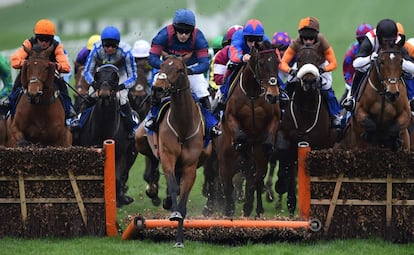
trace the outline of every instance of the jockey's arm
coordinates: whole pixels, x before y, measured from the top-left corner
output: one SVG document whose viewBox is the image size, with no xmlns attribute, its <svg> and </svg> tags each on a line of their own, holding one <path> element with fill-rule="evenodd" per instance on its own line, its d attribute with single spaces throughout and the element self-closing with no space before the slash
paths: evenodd
<svg viewBox="0 0 414 255">
<path fill-rule="evenodd" d="M 337 68 L 337 63 L 335 55 L 332 47 L 329 47 L 324 53 L 325 58 L 328 62 L 328 66 L 327 64 L 324 68 L 325 72 L 331 72 Z"/>
<path fill-rule="evenodd" d="M 163 47 L 160 45 L 153 44 L 150 50 L 149 59 L 149 63 L 153 68 L 160 69 L 160 65 L 161 65 L 163 61 L 161 58 L 161 54 L 163 50 Z"/>
<path fill-rule="evenodd" d="M 296 52 L 292 49 L 294 48 L 289 47 L 288 48 L 285 52 L 283 56 L 279 65 L 279 69 L 284 72 L 287 73 L 289 73 L 291 69 L 291 68 L 289 65 L 289 64 L 296 54 Z"/>
<path fill-rule="evenodd" d="M 124 82 L 125 87 L 128 89 L 133 87 L 137 78 L 137 74 L 136 72 L 137 68 L 136 67 L 136 63 L 132 54 L 131 51 L 127 51 L 125 55 L 125 66 L 126 70 L 127 78 Z"/>
<path fill-rule="evenodd" d="M 56 47 L 55 51 L 56 65 L 56 70 L 60 73 L 68 73 L 71 71 L 71 67 L 67 56 L 64 52 L 64 49 L 62 44 L 60 44 Z"/>
<path fill-rule="evenodd" d="M 14 69 L 21 69 L 28 55 L 24 48 L 25 46 L 26 48 L 31 49 L 32 47 L 30 42 L 27 38 L 23 43 L 23 45 L 24 47 L 19 47 L 10 57 L 11 65 Z"/>
</svg>

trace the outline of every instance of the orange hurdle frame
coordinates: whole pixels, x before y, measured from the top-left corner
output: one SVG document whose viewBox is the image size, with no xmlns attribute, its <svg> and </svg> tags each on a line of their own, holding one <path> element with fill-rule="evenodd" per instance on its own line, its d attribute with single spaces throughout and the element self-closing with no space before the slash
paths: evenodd
<svg viewBox="0 0 414 255">
<path fill-rule="evenodd" d="M 309 151 L 311 150 L 307 142 L 300 142 L 298 145 L 298 179 L 299 189 L 298 191 L 299 217 L 304 220 L 294 221 L 266 220 L 240 220 L 222 219 L 218 220 L 214 219 L 184 219 L 184 228 L 195 228 L 202 229 L 215 227 L 232 228 L 293 228 L 291 229 L 304 228 L 315 232 L 321 230 L 321 222 L 316 219 L 310 220 L 310 178 L 309 174 L 306 170 L 306 159 Z M 135 217 L 125 230 L 122 236 L 122 240 L 131 240 L 140 231 L 144 229 L 161 228 L 177 228 L 178 222 L 165 219 L 145 219 L 142 217 Z"/>
</svg>

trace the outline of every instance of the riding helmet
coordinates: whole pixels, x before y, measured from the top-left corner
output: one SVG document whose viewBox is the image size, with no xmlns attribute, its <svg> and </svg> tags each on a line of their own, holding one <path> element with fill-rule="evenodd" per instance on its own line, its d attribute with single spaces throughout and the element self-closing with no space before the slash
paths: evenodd
<svg viewBox="0 0 414 255">
<path fill-rule="evenodd" d="M 381 40 L 396 40 L 398 32 L 398 29 L 396 24 L 393 20 L 389 19 L 384 19 L 380 21 L 379 21 L 376 28 L 376 34 L 380 43 L 383 41 Z"/>
<path fill-rule="evenodd" d="M 243 29 L 243 26 L 239 25 L 234 25 L 230 27 L 229 27 L 226 34 L 223 39 L 223 47 L 227 45 L 230 45 L 233 34 L 237 31 Z"/>
<path fill-rule="evenodd" d="M 298 27 L 298 31 L 301 38 L 315 38 L 316 41 L 319 31 L 319 24 L 318 20 L 314 17 L 307 17 L 302 19 L 301 19 Z"/>
<path fill-rule="evenodd" d="M 255 19 L 249 19 L 245 24 L 243 30 L 243 36 L 252 36 L 263 37 L 265 33 L 264 32 L 264 28 L 262 24 L 259 20 Z"/>
<path fill-rule="evenodd" d="M 107 40 L 113 40 L 119 42 L 120 40 L 120 33 L 118 29 L 116 27 L 112 26 L 108 26 L 104 28 L 101 34 L 101 39 L 102 41 Z"/>
<path fill-rule="evenodd" d="M 90 50 L 93 48 L 94 43 L 95 43 L 101 40 L 101 36 L 97 34 L 90 36 L 87 42 L 87 49 Z"/>
<path fill-rule="evenodd" d="M 136 58 L 144 58 L 149 56 L 150 46 L 149 42 L 148 42 L 144 40 L 139 40 L 135 42 L 132 51 L 132 55 Z"/>
<path fill-rule="evenodd" d="M 366 33 L 367 33 L 373 29 L 374 27 L 372 25 L 365 23 L 363 23 L 357 27 L 356 32 L 356 37 L 357 39 L 360 38 L 364 37 Z"/>
<path fill-rule="evenodd" d="M 185 9 L 178 9 L 175 14 L 174 18 L 173 19 L 173 25 L 175 28 L 182 29 L 190 30 L 194 29 L 196 23 L 194 14 L 191 10 Z"/>
<path fill-rule="evenodd" d="M 46 35 L 53 36 L 56 34 L 55 31 L 55 26 L 53 22 L 47 19 L 40 19 L 35 25 L 34 30 L 34 34 L 37 35 Z"/>
<path fill-rule="evenodd" d="M 272 39 L 272 44 L 276 46 L 278 48 L 282 48 L 286 49 L 290 44 L 291 43 L 291 39 L 288 33 L 283 31 L 278 31 L 280 32 L 275 32 Z"/>
</svg>

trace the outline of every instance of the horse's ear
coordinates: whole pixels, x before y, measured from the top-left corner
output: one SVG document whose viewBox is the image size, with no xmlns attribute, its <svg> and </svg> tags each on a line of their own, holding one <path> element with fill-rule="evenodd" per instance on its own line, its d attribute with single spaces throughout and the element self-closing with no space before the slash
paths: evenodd
<svg viewBox="0 0 414 255">
<path fill-rule="evenodd" d="M 400 35 L 400 38 L 399 39 L 396 43 L 396 44 L 398 48 L 402 48 L 404 45 L 406 40 L 406 36 L 404 35 Z"/>
</svg>

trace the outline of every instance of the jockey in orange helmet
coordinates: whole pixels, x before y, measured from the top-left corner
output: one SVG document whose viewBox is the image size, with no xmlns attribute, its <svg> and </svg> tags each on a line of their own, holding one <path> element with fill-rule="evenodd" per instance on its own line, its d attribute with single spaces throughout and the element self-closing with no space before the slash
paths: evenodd
<svg viewBox="0 0 414 255">
<path fill-rule="evenodd" d="M 337 63 L 333 49 L 325 37 L 319 31 L 319 21 L 314 17 L 306 17 L 301 20 L 298 27 L 299 37 L 292 41 L 290 45 L 284 54 L 281 61 L 280 68 L 282 71 L 290 74 L 296 77 L 297 68 L 290 67 L 289 64 L 299 50 L 305 45 L 313 45 L 319 42 L 318 46 L 319 48 L 318 52 L 323 52 L 323 59 L 325 60 L 319 67 L 320 76 L 322 79 L 322 84 L 321 93 L 327 101 L 331 120 L 331 128 L 340 128 L 340 112 L 341 108 L 338 102 L 332 87 L 332 71 L 337 68 Z"/>
<path fill-rule="evenodd" d="M 60 73 L 68 73 L 72 70 L 67 56 L 64 51 L 63 45 L 54 39 L 55 34 L 56 35 L 54 23 L 47 19 L 41 19 L 34 25 L 34 36 L 24 41 L 23 46 L 17 49 L 11 56 L 11 66 L 16 69 L 21 69 L 25 61 L 28 57 L 28 54 L 24 48 L 32 49 L 34 45 L 39 45 L 42 50 L 44 50 L 51 46 L 54 47 L 54 53 L 50 57 L 50 61 L 56 63 L 56 71 Z M 55 78 L 54 84 L 60 91 L 62 97 L 66 115 L 66 119 L 77 115 L 74 109 L 65 83 Z M 12 114 L 14 114 L 14 108 L 22 86 L 20 78 L 21 74 L 19 73 L 15 81 L 13 89 L 9 97 Z"/>
</svg>

